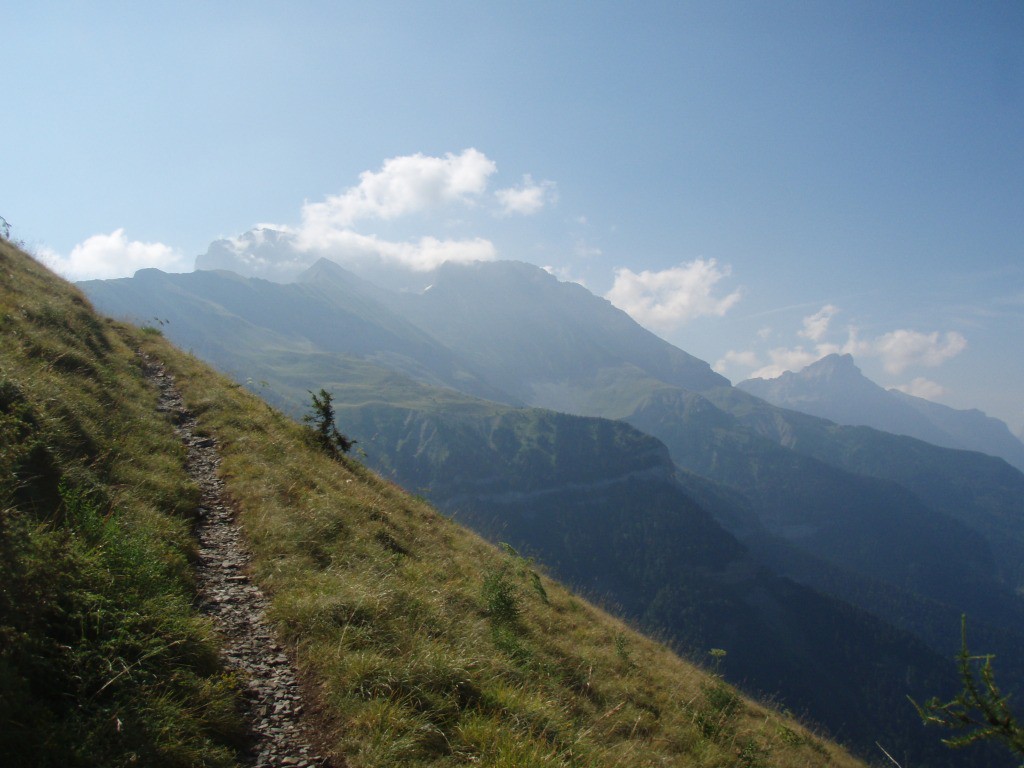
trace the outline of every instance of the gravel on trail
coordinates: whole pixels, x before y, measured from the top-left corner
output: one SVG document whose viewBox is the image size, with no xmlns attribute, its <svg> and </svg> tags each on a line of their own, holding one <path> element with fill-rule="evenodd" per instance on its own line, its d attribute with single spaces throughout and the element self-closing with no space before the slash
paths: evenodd
<svg viewBox="0 0 1024 768">
<path fill-rule="evenodd" d="M 240 524 L 235 521 L 234 509 L 216 472 L 220 461 L 215 439 L 197 434 L 197 420 L 186 408 L 172 376 L 159 361 L 143 354 L 143 370 L 148 380 L 160 389 L 158 410 L 166 414 L 187 449 L 186 470 L 201 491 L 196 532 L 199 548 L 199 562 L 196 568 L 200 610 L 211 617 L 222 639 L 222 656 L 227 667 L 239 674 L 246 687 L 244 692 L 252 744 L 245 765 L 263 768 L 290 766 L 297 768 L 327 768 L 333 764 L 313 747 L 301 718 L 305 708 L 295 668 L 285 648 L 279 644 L 266 617 L 267 599 L 249 577 L 250 557 L 244 545 Z"/>
</svg>

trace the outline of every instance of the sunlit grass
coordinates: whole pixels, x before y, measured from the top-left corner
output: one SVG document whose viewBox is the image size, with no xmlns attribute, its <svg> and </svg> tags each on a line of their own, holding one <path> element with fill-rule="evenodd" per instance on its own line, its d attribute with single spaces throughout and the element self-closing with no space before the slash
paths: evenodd
<svg viewBox="0 0 1024 768">
<path fill-rule="evenodd" d="M 114 328 L 94 314 L 83 296 L 6 243 L 0 243 L 0 538 L 0 749 L 5 765 L 58 766 L 231 766 L 243 737 L 235 681 L 222 671 L 211 626 L 193 611 L 191 513 L 197 495 L 183 468 L 183 451 L 168 422 L 157 413 L 155 395 L 143 381 L 135 354 Z"/>
</svg>

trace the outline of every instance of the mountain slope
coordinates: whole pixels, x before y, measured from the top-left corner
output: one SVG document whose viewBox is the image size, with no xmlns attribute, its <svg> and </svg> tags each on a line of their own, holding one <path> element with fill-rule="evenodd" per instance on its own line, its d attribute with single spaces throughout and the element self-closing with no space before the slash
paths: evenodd
<svg viewBox="0 0 1024 768">
<path fill-rule="evenodd" d="M 21 644 L 0 644 L 0 672 L 4 677 L 5 758 L 26 764 L 69 764 L 150 765 L 231 764 L 232 687 L 210 660 L 210 638 L 188 604 L 187 521 L 197 496 L 184 482 L 183 454 L 170 422 L 158 415 L 156 393 L 144 385 L 137 348 L 174 374 L 186 405 L 221 449 L 221 472 L 253 551 L 255 577 L 271 599 L 271 616 L 318 697 L 318 728 L 336 756 L 358 765 L 720 765 L 740 758 L 783 766 L 857 764 L 837 748 L 812 736 L 798 725 L 738 696 L 719 680 L 697 670 L 535 573 L 526 560 L 490 546 L 358 465 L 322 456 L 305 439 L 304 429 L 152 333 L 108 323 L 92 314 L 81 296 L 4 242 L 0 244 L 4 385 L 4 446 L 3 567 L 8 570 L 0 616 L 3 637 Z M 67 692 L 60 691 L 55 673 L 76 631 L 76 645 L 95 638 L 107 654 L 109 627 L 129 652 L 122 667 L 73 668 Z M 92 583 L 108 583 L 133 623 L 117 627 L 106 603 L 89 596 Z M 153 702 L 165 709 L 170 728 L 147 729 L 131 714 Z M 146 623 L 147 610 L 167 599 L 183 612 L 170 624 Z M 57 483 L 60 477 L 112 501 L 73 503 Z M 140 594 L 134 585 L 167 570 L 174 585 L 166 592 Z M 78 563 L 51 585 L 45 563 Z M 159 740 L 170 736 L 178 740 L 173 750 Z M 173 700 L 187 705 L 182 712 L 169 709 Z M 115 545 L 122 533 L 131 547 Z"/>
<path fill-rule="evenodd" d="M 444 265 L 435 272 L 433 285 L 423 293 L 391 293 L 384 299 L 396 311 L 486 372 L 492 385 L 532 405 L 587 415 L 615 416 L 627 410 L 632 399 L 654 387 L 668 385 L 699 390 L 728 383 L 705 363 L 670 345 L 638 325 L 629 316 L 575 283 L 562 282 L 538 267 L 520 262 L 503 261 Z"/>
<path fill-rule="evenodd" d="M 197 272 L 171 275 L 154 269 L 141 270 L 131 279 L 83 282 L 80 287 L 108 314 L 154 325 L 171 320 L 174 327 L 166 329 L 177 343 L 207 357 L 233 354 L 237 349 L 308 350 L 382 361 L 392 368 L 429 383 L 456 387 L 476 395 L 499 399 L 508 397 L 480 381 L 478 376 L 446 348 L 374 300 L 360 279 L 332 263 L 321 261 L 305 272 L 305 282 L 283 285 L 255 278 L 243 278 L 229 272 Z"/>
<path fill-rule="evenodd" d="M 907 686 L 939 684 L 944 664 L 934 651 L 868 615 L 766 572 L 736 539 L 724 532 L 676 481 L 662 444 L 613 422 L 532 411 L 515 411 L 483 419 L 378 404 L 339 409 L 339 417 L 355 435 L 371 435 L 365 446 L 396 477 L 429 495 L 440 507 L 495 541 L 503 541 L 546 564 L 555 576 L 616 607 L 619 612 L 700 657 L 713 647 L 728 649 L 725 676 L 827 724 L 835 732 L 867 752 L 884 731 L 884 741 L 922 755 L 898 733 L 913 730 L 909 722 L 897 726 Z M 487 474 L 473 468 L 477 462 L 487 467 Z M 887 714 L 879 719 L 871 702 Z M 932 763 L 945 756 L 929 754 Z"/>
<path fill-rule="evenodd" d="M 886 390 L 863 376 L 850 355 L 832 354 L 797 372 L 787 372 L 774 379 L 751 379 L 736 384 L 738 388 L 778 406 L 825 418 L 842 425 L 865 426 L 896 434 L 909 436 L 938 446 L 982 452 L 1002 458 L 1020 471 L 1024 471 L 1024 444 L 1012 435 L 1004 422 L 986 416 L 979 411 L 960 411 L 894 390 Z"/>
<path fill-rule="evenodd" d="M 822 462 L 846 473 L 896 484 L 910 492 L 942 518 L 952 518 L 981 536 L 995 557 L 996 583 L 982 591 L 966 605 L 985 604 L 985 593 L 1014 592 L 1024 585 L 1024 475 L 1000 459 L 975 452 L 961 451 L 934 446 L 912 438 L 894 435 L 865 427 L 845 427 L 792 411 L 776 408 L 757 398 L 735 389 L 706 391 L 703 396 L 726 411 L 747 429 L 803 457 Z M 1015 610 L 1008 606 L 998 610 Z"/>
<path fill-rule="evenodd" d="M 679 465 L 740 491 L 752 506 L 766 530 L 836 564 L 954 604 L 973 605 L 987 593 L 1000 591 L 999 582 L 992 577 L 993 567 L 991 548 L 981 535 L 961 523 L 928 507 L 916 496 L 896 483 L 852 473 L 773 442 L 732 414 L 717 408 L 704 394 L 668 392 L 649 398 L 627 421 L 664 441 Z M 956 573 L 949 568 L 951 561 L 959 564 Z"/>
</svg>

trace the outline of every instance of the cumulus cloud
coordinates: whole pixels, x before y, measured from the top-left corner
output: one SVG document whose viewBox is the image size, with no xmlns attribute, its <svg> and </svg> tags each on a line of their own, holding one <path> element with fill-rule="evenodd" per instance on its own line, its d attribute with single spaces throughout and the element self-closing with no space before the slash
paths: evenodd
<svg viewBox="0 0 1024 768">
<path fill-rule="evenodd" d="M 734 367 L 741 367 L 747 369 L 755 368 L 760 365 L 760 360 L 757 354 L 751 350 L 742 351 L 732 350 L 728 350 L 723 357 L 716 361 L 712 369 L 721 374 L 725 375 L 728 370 Z"/>
<path fill-rule="evenodd" d="M 749 378 L 758 378 L 769 379 L 778 377 L 787 371 L 798 371 L 837 350 L 832 348 L 828 351 L 823 351 L 820 347 L 813 350 L 805 350 L 801 345 L 793 348 L 775 348 L 768 351 L 770 363 L 752 372 Z"/>
<path fill-rule="evenodd" d="M 863 340 L 858 338 L 855 330 L 851 329 L 849 341 L 843 346 L 843 351 L 858 356 L 881 358 L 884 368 L 890 373 L 899 374 L 911 366 L 935 367 L 962 352 L 967 346 L 967 340 L 962 334 L 952 331 L 941 334 L 937 332 L 926 333 L 905 329 L 896 330 L 871 339 Z"/>
<path fill-rule="evenodd" d="M 386 221 L 413 214 L 437 210 L 450 205 L 474 205 L 480 201 L 497 166 L 483 152 L 470 148 L 458 154 L 448 153 L 441 157 L 418 154 L 388 158 L 378 171 L 363 171 L 358 184 L 321 202 L 304 204 L 301 212 L 302 224 L 292 231 L 294 247 L 298 252 L 315 252 L 345 263 L 373 260 L 399 265 L 415 271 L 430 271 L 446 261 L 460 262 L 496 259 L 497 251 L 491 240 L 480 237 L 465 239 L 440 238 L 428 235 L 406 241 L 396 241 L 356 231 L 354 224 L 371 220 Z M 530 206 L 527 194 L 511 201 L 524 210 Z M 533 181 L 528 176 L 524 178 L 524 190 L 528 193 Z M 548 188 L 534 184 L 545 194 Z"/>
<path fill-rule="evenodd" d="M 828 330 L 829 325 L 832 319 L 839 311 L 834 305 L 829 304 L 824 306 L 817 312 L 809 316 L 804 317 L 802 321 L 802 330 L 798 332 L 799 336 L 815 341 L 820 341 L 824 336 Z"/>
<path fill-rule="evenodd" d="M 415 271 L 429 271 L 436 268 L 446 261 L 464 262 L 490 260 L 497 258 L 497 251 L 491 241 L 481 238 L 463 240 L 441 239 L 430 236 L 424 236 L 415 241 L 402 242 L 390 241 L 371 235 L 365 235 L 347 229 L 333 231 L 320 247 L 329 252 L 331 257 L 343 263 L 373 260 L 399 265 Z"/>
<path fill-rule="evenodd" d="M 796 335 L 815 343 L 809 345 L 799 344 L 789 347 L 777 347 L 764 352 L 770 362 L 762 365 L 754 351 L 730 351 L 716 363 L 716 370 L 722 372 L 731 367 L 757 368 L 749 375 L 754 378 L 775 378 L 787 371 L 798 371 L 830 354 L 845 353 L 860 359 L 867 358 L 879 359 L 887 373 L 898 374 L 913 366 L 936 367 L 963 351 L 967 345 L 966 337 L 955 331 L 926 333 L 908 329 L 899 329 L 869 338 L 862 338 L 858 329 L 852 325 L 846 328 L 847 337 L 844 343 L 825 339 L 829 334 L 831 321 L 841 310 L 837 307 L 828 303 L 816 312 L 803 318 Z M 899 389 L 931 399 L 943 394 L 941 387 L 933 382 L 920 378 Z M 757 335 L 762 342 L 769 336 L 761 330 Z"/>
<path fill-rule="evenodd" d="M 717 284 L 731 273 L 729 267 L 719 268 L 715 260 L 698 259 L 692 262 L 658 272 L 644 270 L 638 274 L 627 268 L 617 269 L 614 284 L 605 297 L 640 323 L 659 330 L 670 330 L 699 316 L 722 316 L 739 301 L 741 293 L 737 290 L 723 297 L 714 294 Z"/>
<path fill-rule="evenodd" d="M 180 272 L 191 271 L 192 261 L 178 251 L 162 243 L 149 243 L 138 241 L 129 241 L 122 227 L 109 234 L 97 234 L 76 245 L 67 257 L 48 249 L 43 249 L 39 254 L 41 261 L 63 277 L 73 281 L 91 279 L 106 279 L 130 276 L 138 269 L 156 268 L 169 272 Z"/>
<path fill-rule="evenodd" d="M 945 388 L 935 382 L 923 377 L 917 377 L 908 384 L 894 386 L 893 389 L 918 397 L 929 400 L 936 400 L 946 393 Z"/>
<path fill-rule="evenodd" d="M 554 182 L 546 180 L 539 183 L 534 182 L 531 175 L 525 174 L 521 186 L 497 190 L 495 194 L 501 207 L 501 214 L 506 215 L 518 214 L 523 215 L 530 215 L 540 211 L 547 203 L 556 201 L 556 186 Z"/>
<path fill-rule="evenodd" d="M 196 269 L 207 270 L 220 269 L 232 271 L 245 276 L 256 276 L 266 279 L 288 281 L 310 266 L 319 257 L 311 252 L 302 251 L 296 248 L 296 234 L 286 227 L 261 223 L 257 228 L 235 237 L 228 237 L 212 242 L 206 253 L 196 257 Z"/>
<path fill-rule="evenodd" d="M 586 287 L 586 281 L 580 277 L 574 276 L 570 268 L 566 267 L 556 267 L 551 265 L 547 265 L 542 267 L 546 272 L 563 282 L 572 282 L 580 285 Z"/>
<path fill-rule="evenodd" d="M 458 153 L 431 156 L 420 153 L 389 158 L 376 170 L 362 172 L 356 185 L 321 201 L 302 205 L 300 226 L 259 225 L 273 237 L 257 238 L 249 234 L 216 242 L 209 253 L 198 258 L 204 268 L 223 266 L 274 279 L 290 280 L 319 257 L 327 257 L 351 267 L 391 264 L 417 271 L 430 271 L 446 261 L 462 262 L 495 259 L 499 255 L 492 241 L 482 236 L 445 237 L 413 228 L 430 226 L 427 215 L 444 216 L 444 227 L 453 227 L 452 208 L 484 210 L 490 213 L 533 214 L 555 199 L 556 189 L 553 181 L 534 182 L 532 176 L 524 174 L 521 185 L 498 191 L 496 199 L 487 194 L 490 178 L 498 171 L 495 163 L 478 149 L 470 148 Z M 463 229 L 472 225 L 472 219 L 458 222 Z M 380 228 L 375 234 L 367 231 L 373 222 Z M 418 220 L 399 222 L 395 220 L 419 215 Z"/>
<path fill-rule="evenodd" d="M 457 155 L 448 152 L 443 158 L 418 154 L 388 158 L 377 172 L 363 171 L 359 184 L 338 195 L 328 196 L 324 202 L 305 204 L 302 210 L 302 235 L 314 241 L 320 233 L 351 226 L 357 221 L 369 219 L 390 220 L 406 214 L 427 210 L 448 203 L 469 203 L 485 191 L 489 178 L 497 169 L 496 164 L 476 149 L 470 148 Z"/>
</svg>

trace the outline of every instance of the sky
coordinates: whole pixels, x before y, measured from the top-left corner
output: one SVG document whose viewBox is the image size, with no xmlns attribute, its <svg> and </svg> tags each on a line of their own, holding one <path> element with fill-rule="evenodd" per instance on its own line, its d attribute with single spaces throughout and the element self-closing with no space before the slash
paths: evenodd
<svg viewBox="0 0 1024 768">
<path fill-rule="evenodd" d="M 267 224 L 290 234 L 298 253 L 387 262 L 422 271 L 446 259 L 517 259 L 537 264 L 610 300 L 647 327 L 735 381 L 798 369 L 831 352 L 849 352 L 872 380 L 959 408 L 978 408 L 1024 430 L 1024 3 L 1018 2 L 417 2 L 36 2 L 5 8 L 0 213 L 15 238 L 69 279 L 125 276 L 144 266 L 187 272 L 212 243 Z"/>
</svg>

